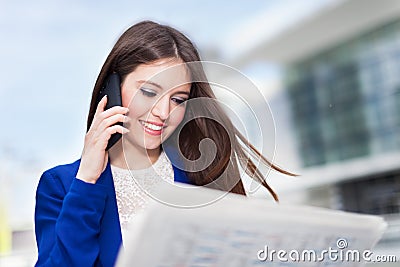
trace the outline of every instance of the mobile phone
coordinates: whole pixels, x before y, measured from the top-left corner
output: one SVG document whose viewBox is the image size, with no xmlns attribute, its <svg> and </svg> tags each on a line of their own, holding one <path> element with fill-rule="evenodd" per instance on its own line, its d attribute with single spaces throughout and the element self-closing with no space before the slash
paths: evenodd
<svg viewBox="0 0 400 267">
<path fill-rule="evenodd" d="M 120 78 L 118 74 L 117 73 L 113 73 L 107 77 L 100 91 L 98 96 L 97 103 L 98 104 L 102 98 L 106 95 L 107 95 L 107 103 L 105 109 L 106 110 L 112 107 L 117 106 L 122 106 L 122 102 L 120 84 Z M 122 136 L 120 133 L 114 133 L 110 138 L 107 145 L 106 150 L 110 149 Z M 121 122 L 117 122 L 119 123 L 115 123 L 122 126 L 124 124 Z"/>
</svg>

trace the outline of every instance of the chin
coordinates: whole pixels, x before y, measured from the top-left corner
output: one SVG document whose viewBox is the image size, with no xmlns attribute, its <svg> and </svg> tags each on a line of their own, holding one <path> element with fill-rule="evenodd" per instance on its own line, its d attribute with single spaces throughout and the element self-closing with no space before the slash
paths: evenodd
<svg viewBox="0 0 400 267">
<path fill-rule="evenodd" d="M 147 142 L 149 143 L 144 143 L 143 146 L 145 149 L 150 150 L 158 149 L 161 145 L 161 143 L 159 142 L 155 143 Z"/>
<path fill-rule="evenodd" d="M 144 148 L 147 150 L 153 150 L 161 148 L 160 147 L 160 145 L 156 146 L 145 146 Z"/>
</svg>

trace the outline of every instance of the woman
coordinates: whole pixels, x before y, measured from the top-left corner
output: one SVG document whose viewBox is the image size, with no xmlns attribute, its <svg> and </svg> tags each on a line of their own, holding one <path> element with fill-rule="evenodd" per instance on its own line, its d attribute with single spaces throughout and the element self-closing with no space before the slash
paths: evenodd
<svg viewBox="0 0 400 267">
<path fill-rule="evenodd" d="M 201 107 L 190 104 L 189 100 L 216 99 L 201 68 L 183 64 L 201 60 L 196 49 L 188 38 L 175 29 L 149 21 L 145 21 L 132 26 L 120 37 L 103 65 L 94 87 L 88 119 L 86 136 L 81 159 L 71 164 L 58 166 L 43 173 L 37 189 L 35 216 L 35 230 L 39 255 L 36 266 L 114 266 L 126 224 L 147 202 L 143 192 L 131 182 L 130 173 L 143 182 L 146 190 L 151 190 L 160 178 L 149 169 L 159 169 L 157 173 L 162 179 L 198 185 L 206 185 L 223 190 L 246 195 L 239 173 L 238 162 L 251 177 L 265 186 L 277 201 L 277 196 L 265 181 L 264 176 L 249 157 L 255 157 L 279 172 L 292 175 L 267 161 L 236 129 L 215 101 L 207 101 Z M 191 166 L 179 166 L 180 160 L 171 163 L 171 158 L 180 151 L 186 159 L 194 161 L 200 157 L 199 142 L 206 138 L 213 140 L 217 148 L 210 164 L 205 169 Z M 108 99 L 104 96 L 98 103 L 99 93 L 105 81 L 113 73 L 117 73 L 121 80 L 122 105 L 105 110 Z M 169 75 L 159 83 L 149 82 L 150 77 L 171 69 L 175 75 Z M 111 135 L 116 133 L 124 136 L 106 152 L 107 143 Z M 167 157 L 161 145 L 166 139 L 171 147 Z M 184 119 L 198 113 L 200 108 L 203 117 L 190 120 Z M 207 119 L 208 114 L 217 120 Z"/>
</svg>

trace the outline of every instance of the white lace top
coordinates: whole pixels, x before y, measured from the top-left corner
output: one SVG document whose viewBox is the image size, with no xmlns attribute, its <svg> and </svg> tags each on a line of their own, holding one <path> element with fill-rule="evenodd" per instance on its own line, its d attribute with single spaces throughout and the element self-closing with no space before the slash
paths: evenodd
<svg viewBox="0 0 400 267">
<path fill-rule="evenodd" d="M 113 177 L 116 195 L 119 216 L 123 240 L 126 232 L 128 224 L 134 217 L 137 214 L 145 207 L 149 197 L 148 194 L 155 190 L 162 180 L 173 183 L 174 179 L 173 169 L 170 161 L 163 151 L 162 151 L 159 157 L 155 163 L 147 169 L 133 170 L 124 169 L 111 165 L 111 169 Z"/>
</svg>

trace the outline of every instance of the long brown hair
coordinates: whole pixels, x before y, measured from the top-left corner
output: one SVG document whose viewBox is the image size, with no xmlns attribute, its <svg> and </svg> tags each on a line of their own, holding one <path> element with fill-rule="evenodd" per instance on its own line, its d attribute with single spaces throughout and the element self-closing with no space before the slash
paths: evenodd
<svg viewBox="0 0 400 267">
<path fill-rule="evenodd" d="M 278 200 L 277 195 L 265 180 L 265 175 L 261 172 L 252 159 L 258 159 L 266 165 L 279 172 L 289 175 L 295 175 L 280 168 L 269 161 L 235 128 L 226 114 L 216 101 L 207 102 L 207 106 L 201 110 L 203 118 L 197 118 L 186 123 L 181 130 L 179 135 L 172 136 L 171 138 L 178 138 L 179 148 L 182 154 L 189 160 L 195 160 L 200 156 L 199 145 L 200 141 L 206 138 L 213 140 L 217 148 L 212 163 L 204 170 L 186 173 L 191 183 L 195 185 L 211 185 L 219 189 L 245 195 L 245 190 L 240 176 L 238 162 L 248 175 L 261 184 L 271 193 L 274 199 Z M 132 26 L 124 32 L 118 40 L 108 56 L 101 70 L 94 86 L 87 123 L 87 131 L 90 128 L 96 108 L 99 91 L 107 76 L 114 72 L 120 75 L 121 81 L 140 64 L 146 64 L 159 59 L 176 57 L 185 62 L 195 62 L 201 60 L 196 48 L 190 40 L 182 33 L 171 27 L 150 21 L 143 21 Z M 207 82 L 192 82 L 189 99 L 202 98 L 215 99 L 215 95 Z M 206 76 L 203 70 L 198 68 L 190 74 L 196 76 L 202 81 L 206 81 Z M 186 114 L 199 112 L 199 110 L 191 109 L 189 104 L 186 110 Z M 207 113 L 217 118 L 222 125 L 214 120 L 207 119 Z"/>
</svg>

